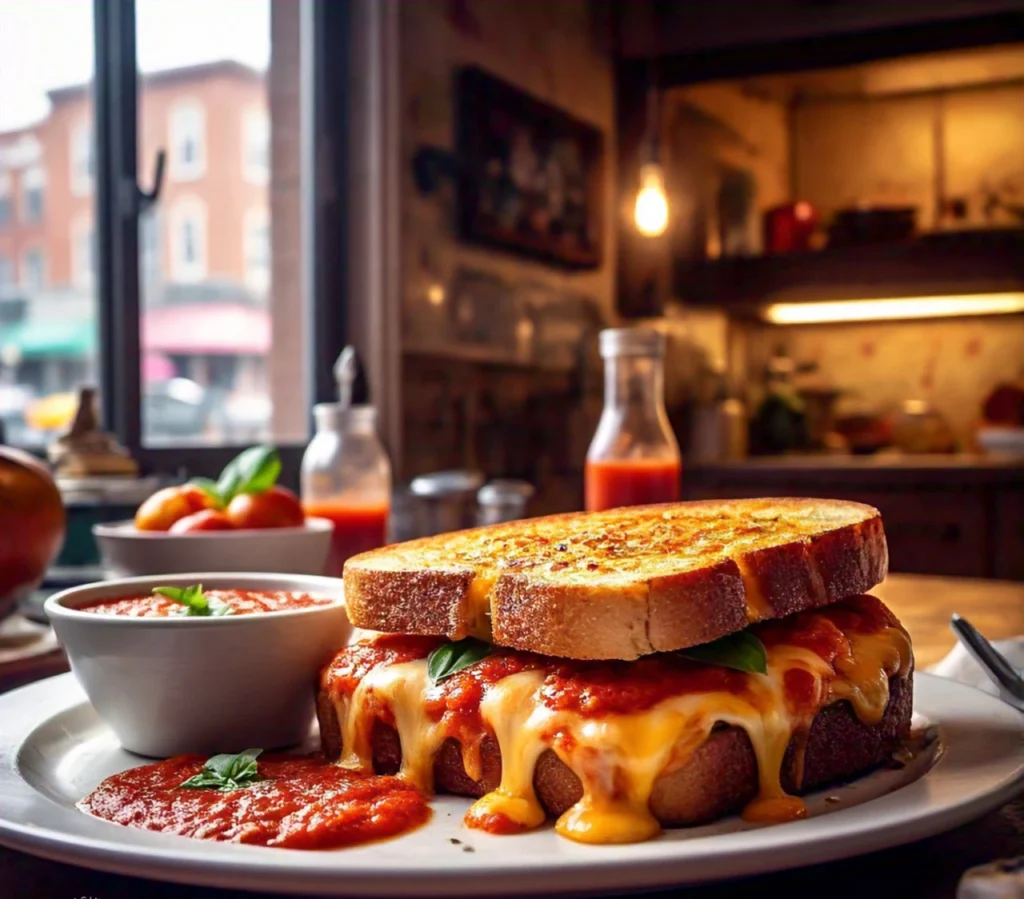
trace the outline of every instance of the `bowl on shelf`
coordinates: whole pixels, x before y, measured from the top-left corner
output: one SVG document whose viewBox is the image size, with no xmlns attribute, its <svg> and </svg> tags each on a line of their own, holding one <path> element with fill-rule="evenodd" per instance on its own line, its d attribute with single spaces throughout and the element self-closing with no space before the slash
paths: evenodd
<svg viewBox="0 0 1024 899">
<path fill-rule="evenodd" d="M 131 521 L 94 525 L 93 531 L 101 552 L 103 565 L 109 576 L 118 578 L 183 573 L 194 571 L 240 572 L 260 571 L 269 573 L 318 575 L 323 573 L 333 529 L 332 523 L 324 519 L 309 517 L 302 526 L 294 527 L 215 531 L 175 534 L 169 532 L 139 531 Z"/>
<path fill-rule="evenodd" d="M 999 459 L 1008 459 L 1024 461 L 1024 427 L 1010 427 L 991 426 L 981 428 L 977 431 L 976 440 L 979 447 L 985 455 Z"/>
</svg>

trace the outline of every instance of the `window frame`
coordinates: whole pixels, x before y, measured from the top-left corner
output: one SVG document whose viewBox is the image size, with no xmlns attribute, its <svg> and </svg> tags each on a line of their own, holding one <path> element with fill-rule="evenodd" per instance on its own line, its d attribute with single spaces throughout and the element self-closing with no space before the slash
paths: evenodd
<svg viewBox="0 0 1024 899">
<path fill-rule="evenodd" d="M 145 209 L 139 188 L 136 22 L 135 0 L 93 0 L 96 67 L 93 104 L 95 227 L 98 236 L 96 284 L 99 337 L 99 368 L 103 423 L 137 459 L 145 473 L 212 477 L 245 446 L 145 446 L 142 441 L 142 405 L 140 306 L 140 218 Z M 301 168 L 311 174 L 302 186 L 304 316 L 310 362 L 306 374 L 310 403 L 325 402 L 334 399 L 333 363 L 350 338 L 349 313 L 350 291 L 344 265 L 336 265 L 337 246 L 348 246 L 349 199 L 335 186 L 348 170 L 350 67 L 353 50 L 352 7 L 357 0 L 305 0 L 301 8 L 302 54 L 300 94 L 303 105 Z M 279 444 L 283 481 L 296 487 L 304 444 Z M 169 214 L 163 217 L 166 227 L 171 228 Z"/>
</svg>

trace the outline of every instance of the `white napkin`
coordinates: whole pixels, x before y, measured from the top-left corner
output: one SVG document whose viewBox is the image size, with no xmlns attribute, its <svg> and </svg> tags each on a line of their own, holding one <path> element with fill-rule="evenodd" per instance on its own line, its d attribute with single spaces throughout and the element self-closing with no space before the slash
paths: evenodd
<svg viewBox="0 0 1024 899">
<path fill-rule="evenodd" d="M 989 694 L 998 696 L 998 690 L 974 659 L 970 655 L 961 643 L 957 642 L 948 655 L 927 670 L 931 673 L 949 678 L 980 689 Z M 992 641 L 993 646 L 1018 670 L 1024 669 L 1024 636 L 999 641 Z"/>
<path fill-rule="evenodd" d="M 957 899 L 1024 899 L 1024 856 L 1013 859 L 1006 859 L 969 869 L 962 877 L 958 885 Z M 998 689 L 958 641 L 948 655 L 927 670 L 933 673 L 976 687 L 987 693 L 998 696 Z M 1024 636 L 1001 641 L 993 641 L 993 646 L 1018 670 L 1024 669 Z"/>
</svg>

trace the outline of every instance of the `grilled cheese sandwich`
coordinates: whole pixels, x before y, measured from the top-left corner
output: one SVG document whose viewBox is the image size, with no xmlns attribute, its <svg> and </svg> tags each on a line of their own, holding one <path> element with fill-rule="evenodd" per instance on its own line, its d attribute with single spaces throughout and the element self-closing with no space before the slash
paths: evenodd
<svg viewBox="0 0 1024 899">
<path fill-rule="evenodd" d="M 346 768 L 398 775 L 424 792 L 447 791 L 475 798 L 464 819 L 467 826 L 495 833 L 520 833 L 554 817 L 557 833 L 583 843 L 624 843 L 653 838 L 664 826 L 701 822 L 735 810 L 757 822 L 785 821 L 807 814 L 799 794 L 820 784 L 879 765 L 909 732 L 914 657 L 908 636 L 890 611 L 866 592 L 885 576 L 887 553 L 879 514 L 868 506 L 830 500 L 771 500 L 676 504 L 538 519 L 430 538 L 361 555 L 345 566 L 346 603 L 355 626 L 379 631 L 342 650 L 321 677 L 318 705 L 324 751 Z"/>
</svg>

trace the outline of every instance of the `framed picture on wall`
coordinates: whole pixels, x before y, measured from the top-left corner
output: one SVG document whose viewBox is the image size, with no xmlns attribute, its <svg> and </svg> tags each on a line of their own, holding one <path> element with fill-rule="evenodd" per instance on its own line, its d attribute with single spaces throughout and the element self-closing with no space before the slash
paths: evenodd
<svg viewBox="0 0 1024 899">
<path fill-rule="evenodd" d="M 582 269 L 599 267 L 602 259 L 603 219 L 604 140 L 601 130 L 475 67 L 460 70 L 457 77 L 458 147 L 460 166 L 458 213 L 462 238 L 545 260 L 562 267 Z"/>
</svg>

